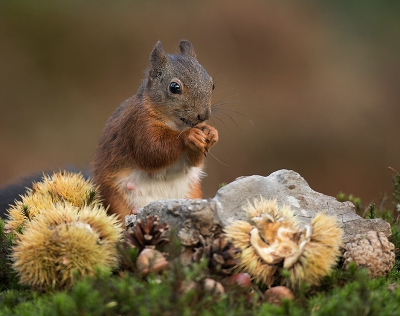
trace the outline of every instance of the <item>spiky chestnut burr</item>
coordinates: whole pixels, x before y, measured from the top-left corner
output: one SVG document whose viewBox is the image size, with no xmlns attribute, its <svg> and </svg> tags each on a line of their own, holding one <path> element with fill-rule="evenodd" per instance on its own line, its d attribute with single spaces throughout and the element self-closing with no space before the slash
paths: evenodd
<svg viewBox="0 0 400 316">
<path fill-rule="evenodd" d="M 301 282 L 306 282 L 313 285 L 319 285 L 322 277 L 328 275 L 337 262 L 341 254 L 343 230 L 341 228 L 339 223 L 335 217 L 327 215 L 319 212 L 311 222 L 310 231 L 303 231 L 300 241 L 298 257 L 296 261 L 292 261 L 292 265 L 289 269 L 290 275 L 288 282 L 293 287 L 298 287 Z"/>
<path fill-rule="evenodd" d="M 228 240 L 223 236 L 218 238 L 214 239 L 212 243 L 206 246 L 197 248 L 196 249 L 192 257 L 192 262 L 200 262 L 201 257 L 205 257 L 208 261 L 208 268 L 212 274 L 219 274 L 227 275 L 231 274 L 233 270 L 239 262 L 237 258 L 238 253 L 240 253 L 241 249 L 235 247 L 232 241 Z"/>
<path fill-rule="evenodd" d="M 165 223 L 159 224 L 159 217 L 150 215 L 146 217 L 145 223 L 140 219 L 137 220 L 134 228 L 130 228 L 126 231 L 124 236 L 126 242 L 136 247 L 141 251 L 145 248 L 152 248 L 161 247 L 169 243 L 168 237 L 166 236 L 169 230 L 169 224 Z"/>
<path fill-rule="evenodd" d="M 390 272 L 394 265 L 395 259 L 394 246 L 382 232 L 370 231 L 365 234 L 357 234 L 353 240 L 345 245 L 346 250 L 343 256 L 345 260 L 344 265 L 347 269 L 351 262 L 353 262 L 359 267 L 363 267 L 367 269 L 371 277 L 385 276 Z"/>
<path fill-rule="evenodd" d="M 90 180 L 85 180 L 81 173 L 73 173 L 64 171 L 52 174 L 52 176 L 44 175 L 42 181 L 33 184 L 33 189 L 28 189 L 26 194 L 22 196 L 22 200 L 15 203 L 8 211 L 8 218 L 6 222 L 6 230 L 10 231 L 14 231 L 20 228 L 22 229 L 26 223 L 34 219 L 41 211 L 45 211 L 52 208 L 55 203 L 69 203 L 74 206 L 79 208 L 88 205 L 100 205 L 101 202 L 98 190 Z"/>
<path fill-rule="evenodd" d="M 242 208 L 246 212 L 248 221 L 251 222 L 253 218 L 257 218 L 263 215 L 267 215 L 271 217 L 273 221 L 277 221 L 283 218 L 289 220 L 294 223 L 297 223 L 289 205 L 284 205 L 281 207 L 279 207 L 276 199 L 266 200 L 262 195 L 258 198 L 254 198 L 253 203 L 249 203 Z"/>
<path fill-rule="evenodd" d="M 80 277 L 94 275 L 96 267 L 105 268 L 111 268 L 117 264 L 117 255 L 116 244 L 122 237 L 122 228 L 116 216 L 108 216 L 105 209 L 100 206 L 85 206 L 79 209 L 69 204 L 58 203 L 36 216 L 35 220 L 27 223 L 23 234 L 18 235 L 11 255 L 14 269 L 20 277 L 20 282 L 36 289 L 45 290 L 49 288 L 63 289 L 70 286 L 76 281 L 75 276 Z"/>
<path fill-rule="evenodd" d="M 243 252 L 239 255 L 240 261 L 237 270 L 247 272 L 257 281 L 269 286 L 279 277 L 277 271 L 282 266 L 289 271 L 290 275 L 288 282 L 293 287 L 298 286 L 300 282 L 307 282 L 313 284 L 318 284 L 321 278 L 327 274 L 336 262 L 336 258 L 340 255 L 339 249 L 341 242 L 342 231 L 335 218 L 321 213 L 314 218 L 310 225 L 301 228 L 294 219 L 293 215 L 288 206 L 282 208 L 278 207 L 276 200 L 267 201 L 263 198 L 255 200 L 253 204 L 250 203 L 244 208 L 248 216 L 248 221 L 237 221 L 225 228 L 226 236 L 234 240 L 235 246 L 241 248 Z"/>
<path fill-rule="evenodd" d="M 268 286 L 270 286 L 274 281 L 276 277 L 275 273 L 278 269 L 278 266 L 266 263 L 256 252 L 254 247 L 250 244 L 250 234 L 254 227 L 249 223 L 245 221 L 235 221 L 224 229 L 226 236 L 233 240 L 235 247 L 241 248 L 241 253 L 236 257 L 239 259 L 239 263 L 235 272 L 247 272 L 256 282 L 260 282 Z"/>
</svg>

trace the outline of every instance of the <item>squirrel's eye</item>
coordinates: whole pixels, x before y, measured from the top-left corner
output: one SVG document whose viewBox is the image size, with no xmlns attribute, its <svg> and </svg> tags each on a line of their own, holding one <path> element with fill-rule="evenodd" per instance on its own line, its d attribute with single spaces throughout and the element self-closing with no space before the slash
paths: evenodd
<svg viewBox="0 0 400 316">
<path fill-rule="evenodd" d="M 171 93 L 176 94 L 181 94 L 181 89 L 180 85 L 176 82 L 171 82 L 170 85 L 169 89 Z"/>
</svg>

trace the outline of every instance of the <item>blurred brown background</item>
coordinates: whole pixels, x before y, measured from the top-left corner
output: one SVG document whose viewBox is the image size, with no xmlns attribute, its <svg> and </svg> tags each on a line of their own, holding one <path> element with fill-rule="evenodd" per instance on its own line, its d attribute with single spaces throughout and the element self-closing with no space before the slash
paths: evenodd
<svg viewBox="0 0 400 316">
<path fill-rule="evenodd" d="M 172 1 L 3 1 L 0 6 L 0 186 L 33 172 L 59 169 L 71 165 L 81 169 L 88 168 L 105 121 L 121 102 L 136 92 L 148 63 L 148 57 L 157 40 L 161 40 L 167 53 L 177 52 L 179 39 L 186 38 L 194 44 L 199 61 L 216 80 L 215 101 L 231 102 L 223 106 L 224 112 L 217 114 L 211 122 L 220 131 L 220 141 L 208 158 L 207 167 L 208 178 L 204 182 L 205 196 L 213 197 L 220 183 L 229 182 L 240 176 L 256 174 L 265 175 L 283 168 L 295 170 L 303 176 L 314 190 L 333 196 L 342 191 L 360 196 L 366 204 L 392 188 L 390 166 L 400 171 L 400 6 L 397 1 L 383 3 L 376 1 Z"/>
</svg>

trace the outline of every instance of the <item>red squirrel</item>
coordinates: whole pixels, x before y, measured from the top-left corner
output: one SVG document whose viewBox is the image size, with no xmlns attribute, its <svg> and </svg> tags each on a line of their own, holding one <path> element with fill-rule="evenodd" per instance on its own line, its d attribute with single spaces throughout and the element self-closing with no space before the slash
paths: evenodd
<svg viewBox="0 0 400 316">
<path fill-rule="evenodd" d="M 132 213 L 154 200 L 176 198 L 201 198 L 202 194 L 200 183 L 203 173 L 204 159 L 209 150 L 218 140 L 218 133 L 215 128 L 205 123 L 211 116 L 211 99 L 214 88 L 213 79 L 198 62 L 192 44 L 185 39 L 179 43 L 180 53 L 172 55 L 166 54 L 160 42 L 156 44 L 150 55 L 150 66 L 143 81 L 136 94 L 120 105 L 108 120 L 101 136 L 93 161 L 94 181 L 99 187 L 105 206 L 109 206 L 109 213 L 117 214 L 122 222 L 125 216 Z"/>
</svg>

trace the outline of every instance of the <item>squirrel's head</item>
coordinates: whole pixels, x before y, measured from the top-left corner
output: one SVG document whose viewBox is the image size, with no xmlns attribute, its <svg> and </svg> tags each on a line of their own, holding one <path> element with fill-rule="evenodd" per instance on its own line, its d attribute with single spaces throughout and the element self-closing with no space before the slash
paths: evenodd
<svg viewBox="0 0 400 316">
<path fill-rule="evenodd" d="M 214 88 L 213 79 L 197 61 L 195 52 L 191 43 L 186 40 L 180 40 L 180 53 L 173 55 L 166 54 L 162 46 L 160 40 L 155 46 L 150 56 L 150 66 L 147 77 L 145 91 L 146 97 L 150 100 L 152 108 L 162 117 L 164 118 L 167 125 L 176 130 L 182 130 L 186 128 L 194 126 L 210 118 L 211 110 L 211 100 L 212 92 Z"/>
</svg>

